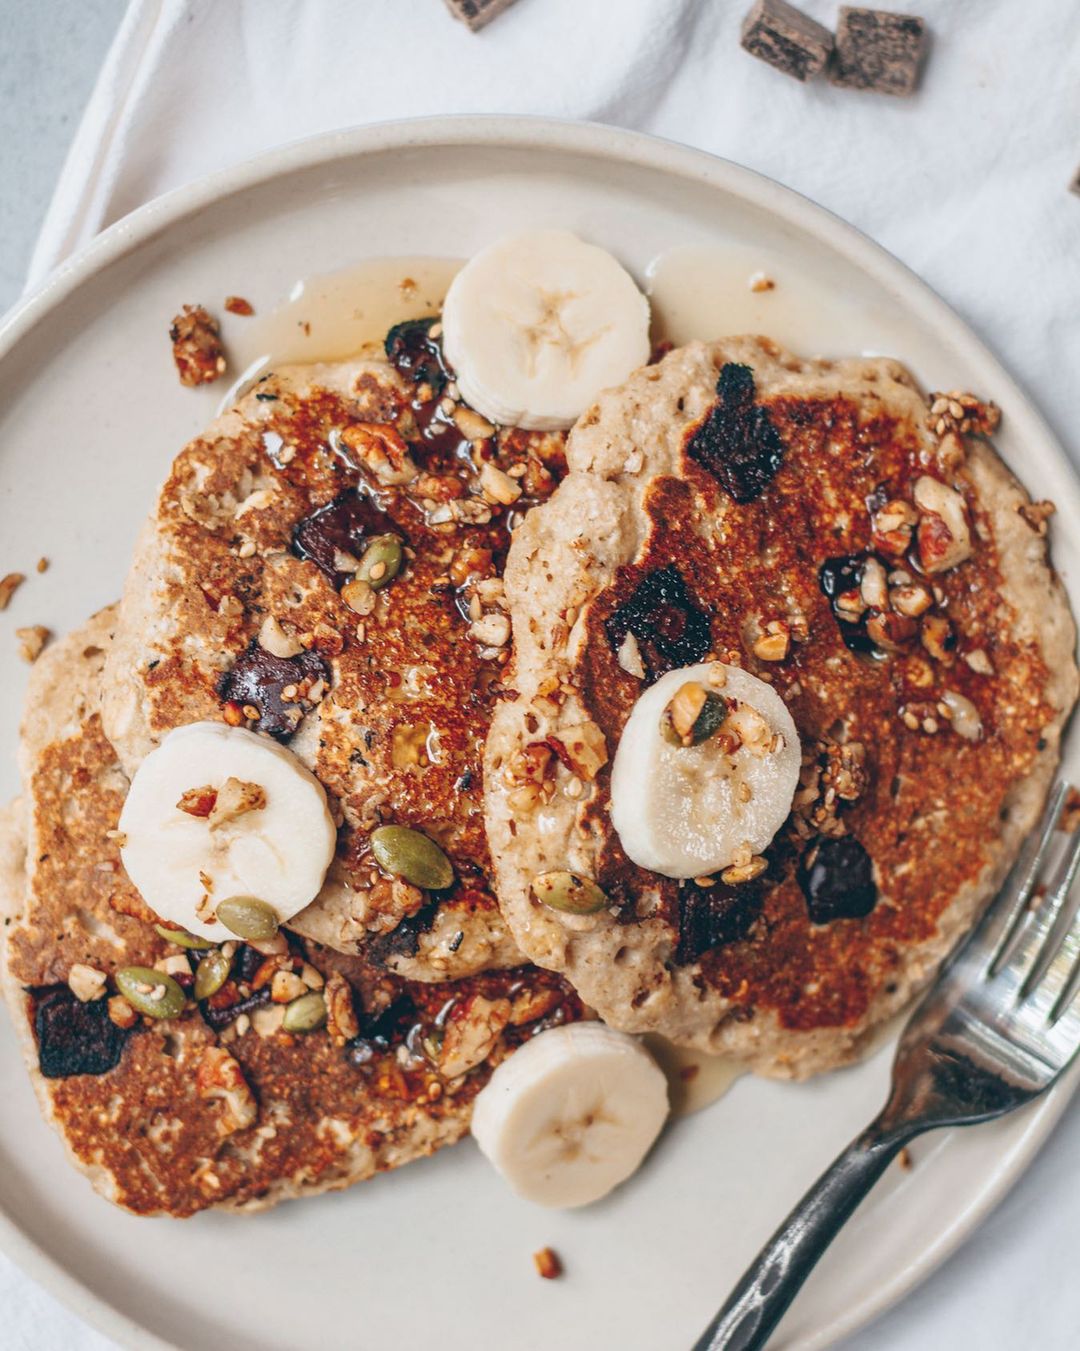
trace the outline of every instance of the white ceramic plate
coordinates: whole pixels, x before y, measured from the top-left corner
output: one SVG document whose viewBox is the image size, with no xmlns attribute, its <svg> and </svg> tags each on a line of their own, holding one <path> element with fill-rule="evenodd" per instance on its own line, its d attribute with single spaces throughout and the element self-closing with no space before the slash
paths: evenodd
<svg viewBox="0 0 1080 1351">
<path fill-rule="evenodd" d="M 655 255 L 675 245 L 721 243 L 767 263 L 784 286 L 811 288 L 829 322 L 840 323 L 846 344 L 901 356 L 931 388 L 970 387 L 999 401 L 1006 413 L 999 447 L 1036 495 L 1053 497 L 1067 522 L 1080 518 L 1077 486 L 1063 453 L 1037 412 L 982 344 L 927 287 L 856 231 L 779 186 L 705 154 L 606 128 L 529 120 L 449 119 L 368 128 L 299 144 L 151 204 L 110 230 L 10 318 L 0 333 L 0 572 L 50 556 L 52 569 L 23 586 L 0 627 L 4 796 L 16 789 L 13 756 L 25 671 L 13 657 L 13 625 L 41 622 L 63 632 L 118 595 L 137 527 L 174 452 L 210 415 L 216 394 L 181 390 L 172 368 L 164 328 L 180 303 L 241 293 L 263 309 L 285 297 L 296 278 L 385 254 L 466 255 L 498 233 L 523 226 L 565 225 L 612 249 L 640 275 Z M 743 1267 L 815 1175 L 880 1106 L 890 1054 L 801 1087 L 744 1079 L 722 1103 L 674 1126 L 638 1177 L 607 1201 L 581 1213 L 548 1213 L 513 1199 L 469 1143 L 340 1195 L 289 1205 L 257 1219 L 207 1215 L 188 1221 L 138 1220 L 112 1209 L 66 1166 L 59 1142 L 40 1121 L 7 1021 L 0 1030 L 0 1241 L 33 1274 L 121 1344 L 282 1351 L 301 1345 L 381 1351 L 420 1346 L 678 1351 L 692 1342 Z M 777 1346 L 818 1349 L 867 1320 L 925 1276 L 977 1223 L 1028 1163 L 1063 1106 L 1070 1084 L 1038 1105 L 999 1124 L 930 1138 L 915 1150 L 915 1169 L 887 1176 L 827 1256 L 786 1319 Z M 547 1243 L 563 1255 L 567 1275 L 557 1283 L 538 1280 L 529 1255 Z M 1056 563 L 1075 590 L 1078 544 L 1058 529 Z"/>
</svg>

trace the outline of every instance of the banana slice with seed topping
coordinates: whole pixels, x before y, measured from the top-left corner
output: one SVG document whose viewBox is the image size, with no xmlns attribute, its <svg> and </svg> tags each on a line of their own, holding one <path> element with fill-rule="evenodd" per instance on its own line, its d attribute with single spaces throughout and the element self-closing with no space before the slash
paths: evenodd
<svg viewBox="0 0 1080 1351">
<path fill-rule="evenodd" d="M 216 907 L 230 898 L 257 898 L 271 908 L 280 924 L 308 904 L 317 895 L 335 851 L 336 833 L 322 785 L 288 749 L 250 730 L 202 721 L 175 729 L 144 759 L 133 779 L 118 823 L 122 836 L 121 856 L 129 877 L 148 905 L 164 919 L 198 936 L 218 941 L 231 935 L 216 917 Z"/>
<path fill-rule="evenodd" d="M 445 299 L 442 318 L 444 351 L 455 371 L 459 390 L 470 405 L 494 423 L 549 431 L 569 427 L 603 389 L 619 383 L 650 358 L 649 304 L 632 279 L 612 255 L 562 230 L 543 230 L 506 238 L 477 253 L 454 278 Z"/>
<path fill-rule="evenodd" d="M 501 1063 L 475 1100 L 471 1131 L 484 1154 L 520 1196 L 544 1206 L 564 1208 L 585 1205 L 605 1195 L 636 1171 L 659 1133 L 668 1114 L 667 1078 L 638 1040 L 596 1021 L 543 1030 Z"/>
<path fill-rule="evenodd" d="M 611 782 L 611 818 L 626 854 L 639 866 L 675 879 L 714 874 L 737 864 L 745 869 L 768 845 L 789 814 L 798 783 L 801 761 L 799 740 L 791 715 L 774 688 L 742 669 L 721 663 L 702 663 L 667 673 L 639 697 L 623 730 L 614 761 Z"/>
</svg>

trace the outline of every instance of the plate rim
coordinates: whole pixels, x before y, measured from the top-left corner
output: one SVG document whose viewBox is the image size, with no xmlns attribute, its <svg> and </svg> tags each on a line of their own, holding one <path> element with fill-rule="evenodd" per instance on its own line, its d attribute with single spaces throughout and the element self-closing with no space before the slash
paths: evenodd
<svg viewBox="0 0 1080 1351">
<path fill-rule="evenodd" d="M 946 343 L 961 350 L 971 364 L 987 370 L 986 387 L 1008 394 L 1010 420 L 1022 440 L 1039 439 L 1066 469 L 1071 511 L 1080 515 L 1080 479 L 1055 431 L 1032 399 L 984 339 L 917 273 L 854 225 L 798 191 L 734 161 L 664 137 L 600 123 L 519 114 L 432 116 L 378 122 L 330 131 L 286 143 L 162 194 L 116 221 L 56 267 L 0 318 L 0 363 L 42 321 L 87 282 L 110 265 L 203 208 L 295 172 L 399 150 L 479 148 L 551 151 L 613 162 L 675 176 L 740 199 L 841 255 L 905 304 L 921 324 L 932 325 Z M 941 1267 L 996 1207 L 1024 1173 L 1056 1125 L 1080 1080 L 1073 1074 L 1027 1112 L 1032 1117 L 1006 1163 L 942 1238 L 928 1246 L 879 1291 L 800 1343 L 818 1351 L 870 1324 Z M 26 1233 L 6 1210 L 0 1207 L 0 1250 L 31 1278 L 91 1326 L 131 1351 L 183 1351 L 176 1343 L 161 1338 L 73 1274 Z"/>
</svg>

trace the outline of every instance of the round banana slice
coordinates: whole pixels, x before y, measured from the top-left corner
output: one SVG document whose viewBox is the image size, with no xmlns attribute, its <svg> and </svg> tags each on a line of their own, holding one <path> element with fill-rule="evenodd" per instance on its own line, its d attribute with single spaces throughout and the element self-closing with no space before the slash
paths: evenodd
<svg viewBox="0 0 1080 1351">
<path fill-rule="evenodd" d="M 465 400 L 494 423 L 544 430 L 570 427 L 604 388 L 621 383 L 650 357 L 649 303 L 614 256 L 564 230 L 545 230 L 508 237 L 479 252 L 457 273 L 446 296 L 442 316 L 444 349 Z"/>
<path fill-rule="evenodd" d="M 500 1064 L 475 1101 L 471 1130 L 483 1153 L 521 1197 L 545 1206 L 566 1208 L 584 1205 L 600 1198 L 635 1173 L 660 1131 L 668 1113 L 667 1080 L 651 1056 L 637 1040 L 595 1021 L 544 1030 Z"/>
<path fill-rule="evenodd" d="M 228 899 L 255 898 L 271 908 L 280 923 L 297 913 L 317 895 L 335 850 L 336 832 L 322 785 L 288 749 L 250 730 L 202 721 L 175 729 L 143 760 L 132 781 L 119 821 L 123 842 L 120 852 L 128 875 L 148 905 L 165 920 L 199 936 L 219 941 L 231 935 L 216 915 L 216 907 Z"/>
<path fill-rule="evenodd" d="M 614 760 L 611 783 L 611 817 L 626 855 L 641 867 L 674 878 L 710 875 L 738 863 L 743 868 L 766 848 L 789 814 L 800 773 L 800 746 L 792 716 L 773 687 L 741 669 L 721 663 L 702 663 L 667 673 L 639 697 L 624 728 Z"/>
</svg>

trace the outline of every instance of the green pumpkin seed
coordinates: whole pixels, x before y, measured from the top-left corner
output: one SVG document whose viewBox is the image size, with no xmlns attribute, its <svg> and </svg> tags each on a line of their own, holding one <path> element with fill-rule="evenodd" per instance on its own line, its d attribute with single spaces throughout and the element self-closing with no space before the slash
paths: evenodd
<svg viewBox="0 0 1080 1351">
<path fill-rule="evenodd" d="M 403 561 L 402 541 L 392 533 L 373 537 L 363 552 L 356 570 L 356 577 L 377 590 L 389 584 L 400 572 Z"/>
<path fill-rule="evenodd" d="M 680 747 L 697 746 L 709 739 L 722 725 L 729 713 L 729 705 L 726 699 L 706 689 L 699 682 L 687 682 L 677 692 L 662 714 L 660 724 L 661 734 L 668 743 Z"/>
<path fill-rule="evenodd" d="M 276 913 L 270 905 L 259 898 L 248 896 L 235 896 L 223 900 L 216 908 L 216 917 L 230 932 L 245 940 L 264 941 L 271 939 L 277 934 L 279 924 Z"/>
<path fill-rule="evenodd" d="M 195 972 L 194 993 L 196 1000 L 206 999 L 219 991 L 228 979 L 231 971 L 231 961 L 221 949 L 216 948 L 206 953 L 199 962 Z"/>
<path fill-rule="evenodd" d="M 533 879 L 532 888 L 538 900 L 548 907 L 571 914 L 586 915 L 595 913 L 607 907 L 610 902 L 604 891 L 593 881 L 570 872 L 561 870 L 541 874 Z"/>
<path fill-rule="evenodd" d="M 304 1033 L 318 1029 L 325 1024 L 327 1017 L 326 1003 L 321 992 L 313 991 L 290 1002 L 285 1009 L 282 1022 L 283 1029 L 290 1032 Z"/>
<path fill-rule="evenodd" d="M 115 976 L 117 986 L 126 999 L 138 1012 L 157 1019 L 167 1019 L 176 1017 L 183 1011 L 186 1001 L 185 993 L 179 984 L 170 976 L 152 968 L 132 966 L 119 969 Z"/>
<path fill-rule="evenodd" d="M 413 885 L 426 890 L 444 890 L 455 880 L 453 867 L 443 850 L 430 838 L 418 831 L 405 827 L 392 825 L 379 827 L 370 836 L 372 850 L 378 863 L 385 871 L 403 878 Z"/>
<path fill-rule="evenodd" d="M 155 932 L 164 939 L 183 948 L 191 950 L 206 950 L 213 946 L 212 941 L 191 934 L 184 930 L 175 928 L 160 924 L 154 924 Z"/>
</svg>

